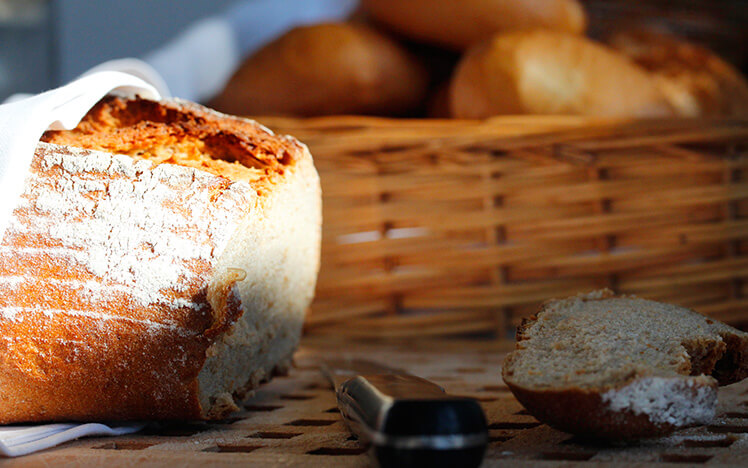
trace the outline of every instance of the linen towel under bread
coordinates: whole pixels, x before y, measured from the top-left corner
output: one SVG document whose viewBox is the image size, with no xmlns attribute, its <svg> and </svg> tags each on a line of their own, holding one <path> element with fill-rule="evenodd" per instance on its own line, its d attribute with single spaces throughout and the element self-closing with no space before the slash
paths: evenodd
<svg viewBox="0 0 748 468">
<path fill-rule="evenodd" d="M 95 423 L 86 424 L 51 424 L 27 426 L 16 426 L 0 427 L 0 455 L 7 457 L 13 457 L 25 455 L 49 448 L 71 440 L 86 436 L 115 436 L 128 434 L 139 431 L 145 424 L 126 424 L 111 427 L 103 424 Z"/>
<path fill-rule="evenodd" d="M 13 210 L 23 192 L 26 175 L 32 160 L 36 146 L 43 132 L 48 129 L 72 129 L 103 96 L 112 91 L 131 95 L 138 94 L 146 98 L 160 99 L 160 95 L 154 87 L 133 75 L 110 71 L 105 71 L 88 75 L 63 87 L 16 102 L 0 105 L 0 201 L 0 240 L 8 227 Z M 42 450 L 79 437 L 94 435 L 121 435 L 138 431 L 142 428 L 143 424 L 127 424 L 111 427 L 101 424 L 50 424 L 44 425 L 0 427 L 0 456 L 19 456 Z"/>
</svg>

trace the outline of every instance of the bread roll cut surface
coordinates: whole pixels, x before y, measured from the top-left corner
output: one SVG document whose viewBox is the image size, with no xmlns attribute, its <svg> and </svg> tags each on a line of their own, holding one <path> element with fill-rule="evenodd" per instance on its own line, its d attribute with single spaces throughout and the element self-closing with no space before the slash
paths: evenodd
<svg viewBox="0 0 748 468">
<path fill-rule="evenodd" d="M 24 192 L 0 248 L 0 423 L 31 421 L 147 419 L 198 419 L 222 417 L 237 407 L 235 402 L 275 371 L 287 367 L 298 340 L 304 313 L 311 299 L 319 260 L 320 217 L 319 184 L 307 148 L 290 138 L 277 136 L 253 122 L 225 116 L 189 103 L 104 98 L 74 131 L 48 132 L 36 149 Z"/>
<path fill-rule="evenodd" d="M 615 297 L 605 291 L 547 303 L 539 313 L 521 326 L 517 335 L 517 349 L 506 358 L 503 370 L 504 380 L 529 411 L 541 420 L 562 430 L 596 437 L 633 438 L 660 435 L 679 427 L 708 422 L 714 415 L 717 385 L 733 383 L 748 376 L 748 334 L 680 307 L 632 297 Z"/>
</svg>

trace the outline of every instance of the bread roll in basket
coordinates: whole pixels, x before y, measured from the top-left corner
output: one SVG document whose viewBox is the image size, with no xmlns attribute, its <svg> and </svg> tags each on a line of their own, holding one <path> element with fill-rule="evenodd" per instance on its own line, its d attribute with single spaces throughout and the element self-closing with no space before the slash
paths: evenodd
<svg viewBox="0 0 748 468">
<path fill-rule="evenodd" d="M 190 103 L 107 97 L 99 103 L 74 131 L 47 132 L 36 150 L 23 194 L 0 246 L 0 423 L 70 420 L 214 419 L 237 409 L 237 402 L 257 385 L 289 367 L 313 293 L 319 264 L 321 209 L 319 180 L 307 148 L 293 138 L 275 135 L 255 122 L 223 115 Z"/>
</svg>

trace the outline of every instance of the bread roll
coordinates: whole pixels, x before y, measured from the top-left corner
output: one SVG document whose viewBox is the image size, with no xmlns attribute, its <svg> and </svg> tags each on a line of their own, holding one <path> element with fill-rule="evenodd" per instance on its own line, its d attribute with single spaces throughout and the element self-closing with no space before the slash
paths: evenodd
<svg viewBox="0 0 748 468">
<path fill-rule="evenodd" d="M 427 42 L 458 50 L 464 50 L 475 43 L 487 39 L 500 32 L 523 29 L 544 28 L 555 29 L 572 33 L 582 33 L 586 26 L 586 16 L 583 8 L 577 0 L 363 0 L 362 4 L 375 20 L 403 35 L 414 40 Z"/>
<path fill-rule="evenodd" d="M 212 103 L 217 109 L 231 113 L 249 115 L 284 115 L 307 116 L 335 114 L 356 114 L 399 115 L 407 113 L 418 107 L 424 99 L 429 79 L 425 72 L 413 58 L 391 39 L 365 26 L 341 23 L 330 23 L 296 28 L 265 47 L 245 61 L 230 80 L 223 92 Z"/>
<path fill-rule="evenodd" d="M 507 356 L 502 367 L 503 378 L 513 393 L 528 411 L 541 421 L 561 430 L 593 438 L 631 439 L 664 435 L 678 428 L 707 423 L 715 416 L 718 386 L 737 382 L 748 376 L 748 334 L 683 308 L 633 297 L 616 297 L 606 290 L 547 303 L 538 314 L 523 322 L 518 330 L 516 350 Z"/>
<path fill-rule="evenodd" d="M 237 401 L 263 381 L 288 367 L 299 340 L 304 314 L 312 298 L 319 262 L 321 206 L 319 181 L 307 148 L 290 137 L 277 136 L 254 122 L 225 116 L 182 101 L 161 102 L 107 98 L 91 111 L 76 130 L 48 132 L 36 150 L 23 195 L 0 247 L 0 422 L 195 419 L 221 418 L 237 408 Z"/>
<path fill-rule="evenodd" d="M 625 54 L 637 63 L 655 75 L 658 84 L 672 106 L 680 116 L 691 117 L 738 117 L 748 115 L 748 83 L 738 70 L 707 49 L 680 39 L 672 35 L 641 29 L 621 31 L 611 36 L 608 40 L 611 46 Z"/>
<path fill-rule="evenodd" d="M 568 114 L 621 117 L 660 117 L 673 115 L 673 111 L 652 76 L 624 56 L 592 41 L 575 35 L 542 30 L 537 30 L 500 35 L 471 49 L 462 60 L 455 71 L 450 90 L 450 105 L 453 116 L 460 118 L 483 118 L 500 114 Z"/>
</svg>

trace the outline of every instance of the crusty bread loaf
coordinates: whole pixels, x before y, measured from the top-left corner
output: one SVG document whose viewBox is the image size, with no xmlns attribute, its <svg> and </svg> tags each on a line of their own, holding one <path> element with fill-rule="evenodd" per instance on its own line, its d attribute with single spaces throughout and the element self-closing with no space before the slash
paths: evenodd
<svg viewBox="0 0 748 468">
<path fill-rule="evenodd" d="M 111 97 L 103 99 L 73 131 L 48 131 L 37 148 L 22 196 L 0 248 L 0 422 L 183 419 L 220 418 L 237 408 L 236 401 L 274 373 L 288 367 L 299 340 L 304 314 L 312 298 L 319 261 L 320 227 L 320 185 L 309 152 L 295 139 L 276 135 L 252 121 L 225 116 L 196 105 L 178 101 L 125 100 Z"/>
<path fill-rule="evenodd" d="M 748 115 L 748 83 L 738 70 L 707 49 L 668 34 L 642 29 L 618 31 L 607 39 L 611 46 L 625 54 L 638 64 L 654 74 L 655 79 L 672 106 L 680 116 L 691 117 L 739 117 Z"/>
<path fill-rule="evenodd" d="M 344 114 L 402 115 L 412 111 L 423 103 L 428 85 L 428 76 L 417 61 L 393 40 L 366 26 L 346 23 L 330 23 L 295 28 L 266 46 L 247 59 L 237 70 L 224 89 L 211 104 L 218 109 L 230 113 L 246 115 L 285 115 L 306 116 Z"/>
<path fill-rule="evenodd" d="M 569 114 L 620 117 L 650 117 L 671 116 L 673 111 L 651 75 L 621 54 L 585 38 L 553 31 L 536 30 L 499 35 L 471 49 L 458 65 L 451 84 L 450 101 L 452 116 L 460 118 L 482 118 L 502 114 Z"/>
<path fill-rule="evenodd" d="M 362 4 L 367 12 L 377 21 L 397 32 L 409 38 L 458 50 L 463 50 L 478 42 L 485 40 L 500 32 L 515 30 L 538 28 L 554 29 L 574 33 L 582 33 L 586 26 L 586 17 L 583 6 L 576 0 L 364 0 Z"/>
<path fill-rule="evenodd" d="M 683 308 L 633 297 L 614 297 L 610 291 L 598 292 L 546 303 L 537 315 L 524 322 L 518 330 L 516 350 L 507 356 L 502 368 L 503 379 L 520 402 L 538 419 L 561 430 L 595 438 L 630 439 L 662 435 L 681 427 L 709 422 L 714 415 L 717 396 L 717 386 L 736 382 L 748 376 L 748 334 Z"/>
</svg>

